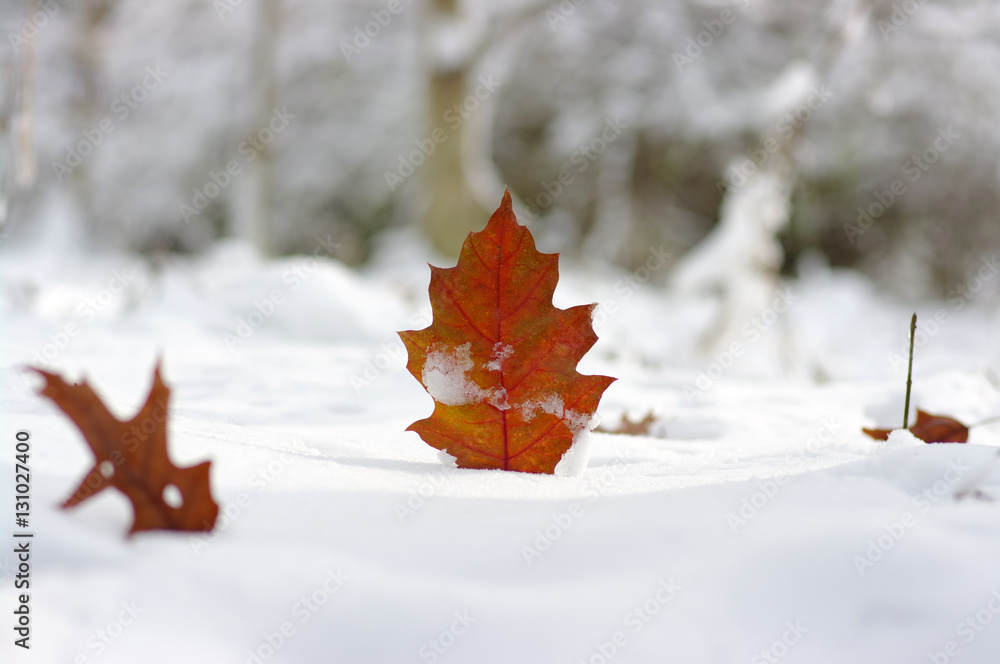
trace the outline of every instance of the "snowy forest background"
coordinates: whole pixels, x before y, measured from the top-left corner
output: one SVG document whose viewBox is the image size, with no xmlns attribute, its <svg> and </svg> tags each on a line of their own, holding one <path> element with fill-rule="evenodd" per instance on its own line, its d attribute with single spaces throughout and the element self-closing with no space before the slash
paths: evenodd
<svg viewBox="0 0 1000 664">
<path fill-rule="evenodd" d="M 993 2 L 694 0 L 641 0 L 320 2 L 300 0 L 29 1 L 2 4 L 2 204 L 8 243 L 50 232 L 82 248 L 108 246 L 147 253 L 200 252 L 220 237 L 245 237 L 266 254 L 310 252 L 320 236 L 337 238 L 336 258 L 356 265 L 365 262 L 384 230 L 416 227 L 444 254 L 454 254 L 466 231 L 481 228 L 507 183 L 544 249 L 641 266 L 650 247 L 666 246 L 676 262 L 717 227 L 726 197 L 771 176 L 779 206 L 751 235 L 769 244 L 759 257 L 764 269 L 792 274 L 803 255 L 858 269 L 905 296 L 946 295 L 987 247 L 1000 244 L 996 211 L 1000 202 L 1000 77 L 1000 8 Z M 598 140 L 610 121 L 617 124 L 606 145 Z M 866 227 L 859 208 L 878 210 Z"/>
<path fill-rule="evenodd" d="M 1000 2 L 964 0 L 3 0 L 0 4 L 0 407 L 0 527 L 14 530 L 15 435 L 31 433 L 32 649 L 27 653 L 10 640 L 18 562 L 10 537 L 0 554 L 0 662 L 108 663 L 613 663 L 995 664 L 1000 647 L 1000 279 Z M 482 230 L 506 186 L 542 252 L 561 252 L 555 307 L 598 303 L 592 323 L 599 339 L 579 364 L 579 373 L 614 377 L 590 426 L 554 475 L 460 468 L 407 428 L 435 409 L 425 381 L 413 378 L 397 331 L 429 326 L 428 264 L 449 268 L 469 230 Z M 127 539 L 131 508 L 118 492 L 106 491 L 67 511 L 58 508 L 95 461 L 74 424 L 40 393 L 36 366 L 91 386 L 117 418 L 133 418 L 160 363 L 170 393 L 169 456 L 180 467 L 211 461 L 211 488 L 221 510 L 213 533 L 146 532 Z M 971 425 L 967 444 L 927 444 L 902 430 L 876 443 L 861 428 L 899 428 L 904 416 L 909 320 L 918 311 L 910 421 L 918 408 Z M 325 603 L 301 614 L 306 597 Z"/>
</svg>

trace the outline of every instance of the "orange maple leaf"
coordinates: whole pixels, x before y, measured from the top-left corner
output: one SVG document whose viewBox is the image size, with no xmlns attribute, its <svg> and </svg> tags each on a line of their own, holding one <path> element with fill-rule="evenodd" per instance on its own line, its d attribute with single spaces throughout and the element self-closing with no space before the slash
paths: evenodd
<svg viewBox="0 0 1000 664">
<path fill-rule="evenodd" d="M 917 419 L 915 423 L 909 430 L 915 437 L 927 443 L 966 443 L 969 435 L 969 429 L 962 423 L 952 418 L 930 414 L 917 408 Z M 874 439 L 886 441 L 892 430 L 888 429 L 871 429 L 863 428 L 864 432 Z"/>
<path fill-rule="evenodd" d="M 434 322 L 424 330 L 399 332 L 408 352 L 408 369 L 436 401 L 432 417 L 413 423 L 407 430 L 417 432 L 426 443 L 455 457 L 459 467 L 497 469 L 550 474 L 578 436 L 588 430 L 602 395 L 615 378 L 579 375 L 575 366 L 598 339 L 592 327 L 593 304 L 561 310 L 551 304 L 558 277 L 558 255 L 537 252 L 531 233 L 515 219 L 510 193 L 506 190 L 501 203 L 483 231 L 470 233 L 463 246 L 457 267 L 445 269 L 431 266 L 430 297 Z"/>
<path fill-rule="evenodd" d="M 95 465 L 61 507 L 67 510 L 110 486 L 122 492 L 133 504 L 134 518 L 129 535 L 139 531 L 157 529 L 191 531 L 212 531 L 219 509 L 211 494 L 209 472 L 211 462 L 207 461 L 192 467 L 179 468 L 170 461 L 167 446 L 166 424 L 170 389 L 162 382 L 159 363 L 155 369 L 152 387 L 146 402 L 133 419 L 123 422 L 114 417 L 88 383 L 70 384 L 57 375 L 32 367 L 46 382 L 38 393 L 51 399 L 78 427 L 95 456 Z M 169 505 L 164 495 L 172 485 L 180 493 L 180 505 Z"/>
</svg>

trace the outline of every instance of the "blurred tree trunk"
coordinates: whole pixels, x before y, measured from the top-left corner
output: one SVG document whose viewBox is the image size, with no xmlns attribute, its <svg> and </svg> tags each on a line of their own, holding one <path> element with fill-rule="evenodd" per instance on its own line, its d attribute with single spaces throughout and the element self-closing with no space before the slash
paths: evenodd
<svg viewBox="0 0 1000 664">
<path fill-rule="evenodd" d="M 251 55 L 251 72 L 253 94 L 250 132 L 255 135 L 262 129 L 267 127 L 276 104 L 277 88 L 274 62 L 281 15 L 280 0 L 258 0 L 256 26 Z M 247 230 L 254 245 L 263 256 L 271 255 L 275 249 L 272 219 L 274 207 L 274 181 L 273 158 L 271 146 L 261 142 L 256 151 L 256 156 L 248 165 L 250 175 Z"/>
<path fill-rule="evenodd" d="M 37 169 L 33 139 L 35 55 L 36 42 L 35 35 L 33 32 L 27 39 L 20 57 L 18 104 L 15 125 L 17 137 L 16 182 L 23 189 L 31 188 L 36 181 Z M 27 4 L 26 19 L 39 10 L 39 0 L 32 0 Z"/>
<path fill-rule="evenodd" d="M 100 75 L 103 39 L 101 33 L 104 22 L 114 4 L 114 0 L 90 0 L 80 4 L 80 25 L 72 48 L 80 86 L 79 101 L 74 105 L 75 123 L 78 130 L 76 140 L 85 131 L 92 130 L 100 120 L 100 113 L 104 101 L 101 94 Z M 75 205 L 87 232 L 96 232 L 98 224 L 94 211 L 93 190 L 90 175 L 90 161 L 85 156 L 68 177 Z"/>
<path fill-rule="evenodd" d="M 428 132 L 440 126 L 446 133 L 448 139 L 437 145 L 434 152 L 427 159 L 428 180 L 425 185 L 429 200 L 422 219 L 423 231 L 436 250 L 448 256 L 457 257 L 468 231 L 485 226 L 487 212 L 479 203 L 467 179 L 465 159 L 470 138 L 466 121 L 454 131 L 444 120 L 445 114 L 457 104 L 460 108 L 468 93 L 467 82 L 470 67 L 474 62 L 465 61 L 460 64 L 441 62 L 431 43 L 432 59 L 429 86 L 429 115 Z M 431 6 L 430 39 L 435 39 L 438 23 L 460 20 L 459 0 L 433 0 Z"/>
<path fill-rule="evenodd" d="M 0 53 L 0 136 L 8 137 L 16 112 L 13 106 L 17 99 L 17 88 L 19 77 L 17 73 L 18 64 L 15 58 L 4 53 Z M 2 241 L 9 210 L 9 205 L 11 172 L 15 160 L 14 145 L 11 140 L 0 141 L 0 241 Z"/>
<path fill-rule="evenodd" d="M 636 132 L 626 132 L 608 145 L 606 150 L 597 161 L 598 175 L 594 186 L 593 195 L 595 206 L 595 221 L 584 243 L 585 254 L 619 262 L 627 262 L 632 255 L 639 255 L 644 262 L 648 254 L 646 246 L 638 249 L 630 245 L 637 243 L 638 236 L 632 204 L 633 194 L 631 190 L 638 143 Z"/>
</svg>

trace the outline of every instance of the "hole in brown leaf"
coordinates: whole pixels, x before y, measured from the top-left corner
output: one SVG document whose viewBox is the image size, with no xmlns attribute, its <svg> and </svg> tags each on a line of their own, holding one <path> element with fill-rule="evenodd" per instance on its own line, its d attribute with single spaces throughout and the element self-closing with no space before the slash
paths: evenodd
<svg viewBox="0 0 1000 664">
<path fill-rule="evenodd" d="M 178 487 L 172 484 L 168 484 L 163 491 L 163 501 L 169 506 L 178 509 L 183 505 L 183 497 Z"/>
<path fill-rule="evenodd" d="M 98 468 L 101 475 L 106 479 L 110 479 L 114 474 L 115 469 L 113 464 L 109 461 L 104 461 L 99 464 Z"/>
</svg>

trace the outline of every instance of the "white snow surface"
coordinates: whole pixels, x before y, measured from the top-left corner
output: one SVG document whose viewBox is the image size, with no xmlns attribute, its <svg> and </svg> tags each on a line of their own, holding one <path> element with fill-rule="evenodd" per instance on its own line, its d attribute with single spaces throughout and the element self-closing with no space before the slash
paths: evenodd
<svg viewBox="0 0 1000 664">
<path fill-rule="evenodd" d="M 221 245 L 209 255 L 151 266 L 130 255 L 83 256 L 26 246 L 0 248 L 0 398 L 3 408 L 0 484 L 7 545 L 0 554 L 0 661 L 49 663 L 403 663 L 783 663 L 996 662 L 1000 644 L 1000 424 L 973 428 L 968 445 L 925 445 L 902 432 L 879 444 L 861 434 L 861 426 L 899 426 L 905 371 L 894 358 L 904 345 L 910 309 L 876 292 L 860 277 L 814 264 L 788 284 L 790 309 L 748 318 L 740 356 L 701 356 L 695 348 L 716 300 L 625 283 L 617 270 L 562 263 L 556 306 L 602 302 L 595 324 L 601 339 L 581 364 L 582 373 L 617 376 L 600 405 L 606 427 L 653 410 L 665 438 L 588 434 L 589 462 L 576 477 L 456 469 L 405 427 L 432 412 L 432 399 L 405 368 L 405 352 L 394 333 L 426 315 L 428 272 L 422 253 L 397 240 L 360 274 L 327 259 L 308 264 L 302 256 L 262 262 L 240 245 Z M 75 380 L 85 375 L 117 415 L 129 418 L 145 398 L 157 356 L 171 391 L 169 427 L 172 457 L 182 466 L 212 459 L 212 486 L 224 512 L 213 534 L 146 533 L 125 539 L 131 516 L 127 500 L 111 490 L 68 512 L 56 508 L 93 463 L 88 449 L 69 420 L 34 392 L 41 382 L 21 368 L 49 354 L 48 366 Z M 971 422 L 1000 414 L 1000 318 L 995 275 L 962 300 L 923 303 L 912 405 Z M 31 652 L 12 645 L 16 563 L 13 552 L 14 439 L 20 429 L 31 433 Z M 441 361 L 441 391 L 460 385 L 461 363 Z"/>
</svg>

